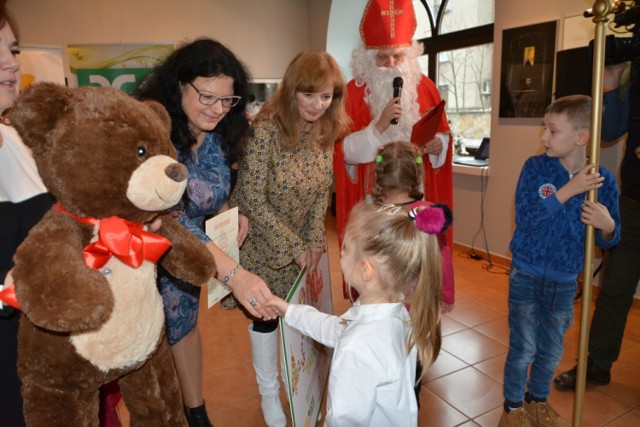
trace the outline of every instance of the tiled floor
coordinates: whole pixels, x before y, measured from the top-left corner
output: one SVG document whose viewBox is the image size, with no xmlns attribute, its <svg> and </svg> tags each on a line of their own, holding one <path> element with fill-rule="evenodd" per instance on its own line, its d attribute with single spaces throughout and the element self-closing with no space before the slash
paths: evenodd
<svg viewBox="0 0 640 427">
<path fill-rule="evenodd" d="M 419 422 L 419 426 L 497 426 L 502 410 L 502 390 L 503 368 L 508 345 L 507 304 L 508 277 L 500 267 L 491 272 L 484 268 L 486 261 L 469 259 L 464 253 L 454 252 L 454 263 L 456 286 L 456 304 L 453 312 L 444 316 L 442 323 L 443 343 L 439 358 L 429 371 L 423 384 Z M 239 311 L 225 311 L 216 306 L 209 310 L 201 309 L 200 326 L 204 342 L 205 398 L 211 420 L 217 427 L 233 427 L 264 426 L 260 408 L 260 400 L 252 367 L 247 327 L 249 323 Z M 613 367 L 611 385 L 600 387 L 586 386 L 583 426 L 632 426 L 640 424 L 640 310 L 634 308 L 629 317 L 621 358 Z M 350 303 L 342 298 L 340 273 L 334 220 L 330 216 L 327 221 L 334 307 L 334 313 L 343 313 Z M 576 303 L 576 323 L 568 332 L 565 344 L 565 354 L 557 372 L 568 369 L 574 365 L 577 356 L 580 304 Z M 559 392 L 553 389 L 549 401 L 563 417 L 570 420 L 573 414 L 574 392 Z M 282 391 L 282 401 L 287 402 Z"/>
</svg>

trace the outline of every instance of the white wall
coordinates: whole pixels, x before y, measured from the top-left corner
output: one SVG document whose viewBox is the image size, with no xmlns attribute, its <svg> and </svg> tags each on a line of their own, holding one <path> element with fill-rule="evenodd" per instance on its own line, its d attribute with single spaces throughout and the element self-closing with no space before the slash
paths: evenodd
<svg viewBox="0 0 640 427">
<path fill-rule="evenodd" d="M 255 78 L 280 78 L 288 64 L 298 52 L 311 48 L 325 49 L 326 23 L 331 0 L 82 0 L 9 0 L 7 4 L 19 23 L 22 44 L 53 45 L 62 46 L 79 43 L 137 43 L 160 42 L 176 43 L 202 36 L 208 36 L 219 40 L 233 51 L 248 67 Z"/>
<path fill-rule="evenodd" d="M 327 40 L 326 49 L 335 58 L 343 73 L 346 81 L 352 79 L 352 74 L 350 64 L 351 54 L 353 50 L 360 41 L 359 27 L 361 19 L 367 0 L 333 0 L 332 2 L 328 24 Z"/>
</svg>

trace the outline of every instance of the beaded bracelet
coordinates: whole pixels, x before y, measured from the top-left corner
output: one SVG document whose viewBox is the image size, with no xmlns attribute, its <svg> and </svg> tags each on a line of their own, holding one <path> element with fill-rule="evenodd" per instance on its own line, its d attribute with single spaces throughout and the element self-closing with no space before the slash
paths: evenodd
<svg viewBox="0 0 640 427">
<path fill-rule="evenodd" d="M 226 286 L 230 280 L 237 272 L 241 267 L 242 266 L 238 263 L 233 269 L 229 271 L 229 273 L 223 278 L 223 282 Z"/>
</svg>

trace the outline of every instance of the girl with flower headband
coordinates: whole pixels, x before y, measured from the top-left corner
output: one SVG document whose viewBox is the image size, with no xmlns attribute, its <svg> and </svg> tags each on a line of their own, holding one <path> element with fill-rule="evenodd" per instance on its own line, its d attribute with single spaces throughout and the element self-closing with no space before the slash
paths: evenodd
<svg viewBox="0 0 640 427">
<path fill-rule="evenodd" d="M 444 204 L 434 204 L 423 200 L 423 194 L 421 190 L 423 179 L 422 155 L 418 147 L 408 142 L 397 141 L 388 143 L 379 148 L 375 161 L 375 182 L 373 193 L 377 203 L 401 206 L 409 210 L 420 207 L 441 206 L 446 214 L 446 220 L 441 230 L 437 232 L 442 266 L 442 313 L 452 312 L 454 305 L 454 278 L 451 248 L 444 233 L 451 224 L 452 219 L 450 209 Z M 419 407 L 420 403 L 421 378 L 423 367 L 419 360 L 416 367 L 416 376 L 415 395 Z M 440 342 L 436 346 L 439 353 Z"/>
<path fill-rule="evenodd" d="M 419 148 L 408 142 L 399 141 L 387 143 L 379 148 L 375 161 L 375 184 L 373 190 L 373 194 L 377 202 L 383 204 L 392 204 L 404 207 L 409 210 L 419 206 L 432 206 L 431 202 L 423 200 L 422 186 L 423 178 L 422 156 Z M 451 249 L 448 244 L 445 234 L 452 221 L 450 210 L 446 207 L 448 219 L 445 226 L 438 235 L 441 251 L 443 278 L 442 282 L 443 286 L 443 313 L 452 312 L 454 305 L 454 279 Z"/>
<path fill-rule="evenodd" d="M 289 304 L 275 296 L 268 304 L 277 310 L 286 323 L 319 342 L 334 349 L 328 387 L 327 408 L 325 426 L 385 426 L 390 425 L 417 426 L 418 412 L 413 388 L 416 375 L 416 363 L 418 356 L 426 368 L 436 359 L 440 336 L 438 324 L 441 307 L 442 277 L 440 251 L 437 235 L 446 225 L 447 219 L 442 206 L 419 207 L 408 212 L 403 207 L 392 205 L 378 206 L 361 202 L 352 211 L 346 226 L 341 253 L 341 267 L 346 284 L 358 292 L 359 298 L 348 311 L 340 317 L 323 313 L 310 306 Z M 411 304 L 412 316 L 407 311 L 406 304 Z"/>
</svg>

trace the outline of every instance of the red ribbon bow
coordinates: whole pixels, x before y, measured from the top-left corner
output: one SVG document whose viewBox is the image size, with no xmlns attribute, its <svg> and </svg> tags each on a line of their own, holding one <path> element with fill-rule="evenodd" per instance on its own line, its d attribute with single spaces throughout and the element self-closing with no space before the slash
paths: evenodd
<svg viewBox="0 0 640 427">
<path fill-rule="evenodd" d="M 13 284 L 10 285 L 6 285 L 0 293 L 0 302 L 16 308 L 16 309 L 21 310 L 15 293 L 15 288 Z"/>
<path fill-rule="evenodd" d="M 89 267 L 97 269 L 102 267 L 113 255 L 124 263 L 134 268 L 138 267 L 146 260 L 155 263 L 171 246 L 170 241 L 159 235 L 143 230 L 143 224 L 131 222 L 116 216 L 99 220 L 94 218 L 81 217 L 67 211 L 60 203 L 55 205 L 55 210 L 67 214 L 80 222 L 99 226 L 98 240 L 86 246 L 83 251 L 85 261 Z"/>
<path fill-rule="evenodd" d="M 171 242 L 162 236 L 143 230 L 143 224 L 131 222 L 118 217 L 112 217 L 100 220 L 93 218 L 80 217 L 67 211 L 61 204 L 57 203 L 54 207 L 57 212 L 65 213 L 80 222 L 99 226 L 98 240 L 86 246 L 83 251 L 85 262 L 91 268 L 97 269 L 102 267 L 111 257 L 115 256 L 124 263 L 134 268 L 139 267 L 145 259 L 154 263 L 171 247 Z M 15 292 L 15 288 L 12 284 L 6 286 L 0 293 L 0 301 L 16 308 L 20 309 Z"/>
</svg>

